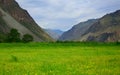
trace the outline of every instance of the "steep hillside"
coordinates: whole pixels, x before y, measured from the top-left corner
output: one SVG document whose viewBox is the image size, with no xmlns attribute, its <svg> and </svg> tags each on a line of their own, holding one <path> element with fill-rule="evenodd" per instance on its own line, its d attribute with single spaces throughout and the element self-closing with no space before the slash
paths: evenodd
<svg viewBox="0 0 120 75">
<path fill-rule="evenodd" d="M 91 19 L 85 22 L 82 22 L 72 27 L 71 29 L 64 33 L 63 34 L 59 39 L 59 40 L 64 41 L 77 41 L 81 38 L 82 34 L 84 34 L 87 29 L 93 24 L 98 21 L 96 20 L 98 19 Z"/>
<path fill-rule="evenodd" d="M 2 17 L 3 15 L 1 11 L 0 12 L 0 34 L 8 33 L 9 29 L 8 25 L 6 23 Z M 1 9 L 0 8 L 0 10 L 1 10 Z"/>
<path fill-rule="evenodd" d="M 108 14 L 99 19 L 99 21 L 92 25 L 85 33 L 82 38 L 82 39 L 79 40 L 84 41 L 82 40 L 87 41 L 94 41 L 107 42 L 111 42 L 120 41 L 120 10 L 117 11 L 113 13 L 109 14 Z"/>
<path fill-rule="evenodd" d="M 8 31 L 12 28 L 14 28 L 18 29 L 19 32 L 23 35 L 27 33 L 31 34 L 34 38 L 34 41 L 52 41 L 52 38 L 39 27 L 32 18 L 27 11 L 21 8 L 15 0 L 0 0 L 0 31 L 1 33 L 5 33 L 10 32 Z"/>
<path fill-rule="evenodd" d="M 53 39 L 57 40 L 63 33 L 63 31 L 59 30 L 47 29 L 45 29 L 46 33 L 48 33 Z"/>
</svg>

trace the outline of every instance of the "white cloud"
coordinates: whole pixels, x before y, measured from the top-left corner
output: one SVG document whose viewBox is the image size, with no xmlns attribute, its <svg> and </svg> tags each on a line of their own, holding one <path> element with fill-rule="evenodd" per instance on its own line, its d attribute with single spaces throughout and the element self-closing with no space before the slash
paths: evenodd
<svg viewBox="0 0 120 75">
<path fill-rule="evenodd" d="M 88 19 L 101 17 L 102 16 L 107 13 L 109 13 L 116 10 L 120 8 L 120 0 L 103 0 L 105 1 L 99 0 L 16 0 L 21 6 L 23 8 L 28 10 L 31 15 L 40 26 L 44 28 L 48 28 L 57 29 L 66 30 L 72 27 L 73 25 L 82 21 L 84 21 Z M 64 20 L 65 18 L 65 22 Z"/>
</svg>

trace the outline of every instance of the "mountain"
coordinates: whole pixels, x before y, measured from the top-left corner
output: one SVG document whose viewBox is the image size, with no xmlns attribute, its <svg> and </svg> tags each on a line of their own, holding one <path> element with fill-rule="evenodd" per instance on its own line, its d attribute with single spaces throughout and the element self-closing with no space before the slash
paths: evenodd
<svg viewBox="0 0 120 75">
<path fill-rule="evenodd" d="M 0 0 L 0 35 L 3 34 L 1 35 L 5 34 L 9 32 L 11 28 L 14 28 L 18 30 L 21 34 L 21 35 L 28 34 L 32 35 L 34 37 L 34 41 L 40 42 L 41 41 L 51 41 L 53 40 L 48 34 L 44 32 L 42 28 L 40 28 L 29 14 L 26 10 L 22 9 L 15 0 Z"/>
<path fill-rule="evenodd" d="M 59 39 L 59 40 L 64 41 L 91 41 L 106 42 L 113 42 L 120 41 L 120 10 L 117 11 L 109 14 L 108 14 L 99 19 L 92 19 L 85 22 L 82 22 L 72 27 L 73 28 L 64 33 L 63 34 Z"/>
<path fill-rule="evenodd" d="M 84 22 L 80 22 L 80 23 L 74 26 L 69 30 L 63 33 L 63 35 L 58 39 L 61 41 L 77 41 L 81 38 L 82 34 L 84 34 L 87 29 L 93 24 L 98 21 L 96 20 L 98 19 L 91 19 L 89 20 Z"/>
<path fill-rule="evenodd" d="M 84 34 L 80 40 L 83 41 L 92 41 L 107 42 L 111 42 L 120 41 L 120 10 L 117 11 L 113 13 L 108 14 L 99 19 L 98 22 L 94 23 Z"/>
<path fill-rule="evenodd" d="M 48 33 L 53 39 L 57 40 L 63 33 L 63 31 L 59 30 L 49 29 L 45 29 L 46 33 Z"/>
</svg>

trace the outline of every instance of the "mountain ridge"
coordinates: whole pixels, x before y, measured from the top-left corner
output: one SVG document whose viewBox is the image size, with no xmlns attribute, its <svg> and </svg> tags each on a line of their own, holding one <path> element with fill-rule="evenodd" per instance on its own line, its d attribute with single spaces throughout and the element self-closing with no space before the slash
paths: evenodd
<svg viewBox="0 0 120 75">
<path fill-rule="evenodd" d="M 53 41 L 53 39 L 45 32 L 44 31 L 42 28 L 37 25 L 37 24 L 25 9 L 22 9 L 19 5 L 15 0 L 0 0 L 0 4 L 1 12 L 4 12 L 0 14 L 3 14 L 0 16 L 3 21 L 4 19 L 4 22 L 8 22 L 6 24 L 7 27 L 5 27 L 2 25 L 0 26 L 3 31 L 3 26 L 4 28 L 4 30 L 7 31 L 3 33 L 9 32 L 11 28 L 15 28 L 18 29 L 18 30 L 22 35 L 26 33 L 27 33 L 31 34 L 34 38 L 34 41 L 40 42 L 41 41 Z M 19 26 L 17 27 L 16 25 L 16 28 L 14 24 L 15 24 Z M 4 17 L 9 17 L 8 19 Z M 13 20 L 15 22 L 10 22 Z M 8 20 L 13 19 L 10 21 Z M 22 27 L 21 29 L 19 28 Z"/>
<path fill-rule="evenodd" d="M 79 39 L 84 32 L 94 23 L 97 22 L 97 19 L 89 19 L 89 20 L 82 22 L 79 23 L 75 25 L 69 30 L 63 33 L 63 34 L 59 39 L 59 40 L 64 41 L 77 41 L 77 39 Z M 77 34 L 77 35 L 76 36 L 76 34 Z"/>
<path fill-rule="evenodd" d="M 119 34 L 120 30 L 120 10 L 118 10 L 114 12 L 103 16 L 103 17 L 99 19 L 99 21 L 92 25 L 85 33 L 82 38 L 85 38 L 84 40 L 88 41 L 92 41 L 107 42 L 113 42 L 120 41 L 120 32 Z M 82 40 L 84 39 L 80 39 Z"/>
<path fill-rule="evenodd" d="M 82 22 L 72 27 L 71 29 L 64 33 L 63 34 L 59 39 L 61 41 L 90 41 L 105 42 L 113 42 L 120 41 L 120 10 L 118 10 L 112 13 L 108 14 L 107 14 L 102 17 L 98 19 L 96 19 L 98 20 L 92 23 L 94 24 L 90 24 L 89 21 L 90 20 L 83 22 Z M 84 25 L 83 27 L 82 23 L 85 23 L 83 24 L 87 23 L 87 26 Z M 80 33 L 81 32 L 83 33 Z"/>
</svg>

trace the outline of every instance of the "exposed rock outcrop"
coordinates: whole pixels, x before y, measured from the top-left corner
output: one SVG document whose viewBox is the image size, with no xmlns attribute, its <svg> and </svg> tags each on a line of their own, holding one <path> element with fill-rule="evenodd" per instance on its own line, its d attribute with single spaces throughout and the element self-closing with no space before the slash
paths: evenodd
<svg viewBox="0 0 120 75">
<path fill-rule="evenodd" d="M 93 41 L 108 42 L 113 42 L 120 41 L 120 10 L 117 11 L 113 13 L 109 14 L 108 14 L 99 19 L 99 21 L 92 25 L 85 33 L 82 37 L 84 40 L 85 42 L 85 40 L 88 41 Z"/>
</svg>

